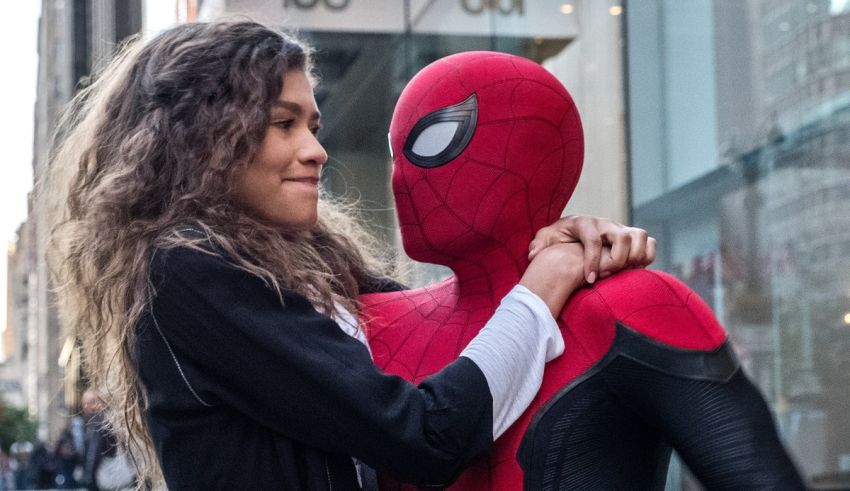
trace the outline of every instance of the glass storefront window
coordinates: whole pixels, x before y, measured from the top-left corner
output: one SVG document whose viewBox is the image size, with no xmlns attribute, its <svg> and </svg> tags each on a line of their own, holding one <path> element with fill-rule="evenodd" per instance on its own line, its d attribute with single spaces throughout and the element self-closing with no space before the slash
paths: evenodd
<svg viewBox="0 0 850 491">
<path fill-rule="evenodd" d="M 634 222 L 658 237 L 661 247 L 657 266 L 680 276 L 707 301 L 727 328 L 743 366 L 771 403 L 780 432 L 811 485 L 850 487 L 850 321 L 850 45 L 850 2 L 822 0 L 641 0 L 626 4 L 629 151 L 631 168 L 631 208 Z"/>
</svg>

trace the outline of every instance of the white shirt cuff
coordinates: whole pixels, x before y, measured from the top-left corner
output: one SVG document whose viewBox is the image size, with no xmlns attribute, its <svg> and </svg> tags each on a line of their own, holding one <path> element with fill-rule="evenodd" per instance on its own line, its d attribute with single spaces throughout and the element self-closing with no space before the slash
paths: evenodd
<svg viewBox="0 0 850 491">
<path fill-rule="evenodd" d="M 545 363 L 561 355 L 564 350 L 564 342 L 559 328 L 548 307 L 538 296 L 522 285 L 517 285 L 503 298 L 499 307 L 484 327 L 461 354 L 476 363 L 486 377 L 493 400 L 493 437 L 495 441 L 525 411 L 541 386 Z"/>
</svg>

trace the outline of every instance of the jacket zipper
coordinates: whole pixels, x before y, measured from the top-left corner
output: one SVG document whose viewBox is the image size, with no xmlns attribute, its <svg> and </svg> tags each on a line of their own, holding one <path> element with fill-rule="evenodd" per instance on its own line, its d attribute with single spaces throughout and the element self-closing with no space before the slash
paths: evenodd
<svg viewBox="0 0 850 491">
<path fill-rule="evenodd" d="M 332 482 L 327 458 L 326 455 L 324 461 L 329 491 L 333 490 Z"/>
</svg>

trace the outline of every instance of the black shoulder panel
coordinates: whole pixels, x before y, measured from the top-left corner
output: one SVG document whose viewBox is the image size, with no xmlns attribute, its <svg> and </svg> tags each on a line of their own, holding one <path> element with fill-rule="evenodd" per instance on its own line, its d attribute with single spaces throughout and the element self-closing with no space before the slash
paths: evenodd
<svg viewBox="0 0 850 491">
<path fill-rule="evenodd" d="M 618 322 L 614 341 L 608 353 L 590 369 L 562 389 L 535 414 L 524 437 L 517 456 L 524 473 L 525 490 L 563 490 L 589 487 L 595 489 L 664 489 L 671 448 L 654 425 L 643 418 L 615 391 L 610 390 L 604 376 L 597 376 L 616 360 L 628 360 L 660 373 L 685 380 L 727 383 L 739 370 L 739 363 L 727 341 L 714 351 L 689 350 L 674 348 L 647 337 Z"/>
</svg>

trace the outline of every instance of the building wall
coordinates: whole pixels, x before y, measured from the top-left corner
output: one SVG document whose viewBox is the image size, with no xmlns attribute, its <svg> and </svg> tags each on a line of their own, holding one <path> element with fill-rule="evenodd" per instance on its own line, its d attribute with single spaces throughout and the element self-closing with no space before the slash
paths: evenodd
<svg viewBox="0 0 850 491">
<path fill-rule="evenodd" d="M 581 178 L 564 212 L 572 214 L 587 214 L 608 217 L 626 224 L 629 216 L 625 137 L 625 97 L 623 75 L 623 60 L 621 47 L 623 43 L 622 14 L 612 15 L 612 8 L 619 6 L 619 2 L 603 2 L 584 0 L 574 2 L 574 13 L 579 29 L 576 38 L 559 53 L 544 62 L 544 66 L 563 82 L 573 96 L 581 116 L 585 134 L 585 158 Z"/>
<path fill-rule="evenodd" d="M 38 191 L 37 184 L 45 177 L 48 167 L 48 153 L 60 114 L 77 89 L 80 78 L 89 74 L 93 65 L 100 66 L 108 59 L 118 41 L 141 28 L 141 0 L 43 0 L 39 31 L 39 66 L 35 121 L 33 172 L 36 189 L 31 198 L 30 211 L 19 241 L 16 261 L 26 267 L 17 281 L 26 285 L 26 313 L 24 317 L 22 304 L 16 307 L 27 334 L 19 339 L 22 388 L 25 405 L 38 420 L 38 435 L 40 439 L 54 439 L 64 426 L 68 415 L 76 411 L 79 374 L 76 369 L 67 374 L 59 362 L 61 349 L 72 335 L 60 326 L 46 258 L 49 242 L 50 213 L 56 213 L 57 203 L 50 201 L 52 197 Z"/>
<path fill-rule="evenodd" d="M 0 364 L 0 395 L 4 403 L 17 407 L 24 407 L 24 396 L 21 381 L 21 350 L 20 341 L 23 337 L 21 331 L 21 323 L 25 322 L 26 302 L 26 279 L 21 264 L 24 254 L 17 254 L 16 244 L 10 243 L 7 258 L 7 316 L 5 330 L 2 334 L 3 338 L 3 358 Z"/>
<path fill-rule="evenodd" d="M 37 418 L 39 438 L 46 439 L 57 435 L 64 423 L 64 413 L 60 404 L 62 399 L 56 396 L 62 389 L 62 374 L 56 362 L 61 341 L 46 259 L 49 228 L 47 198 L 44 194 L 35 192 L 27 223 L 32 231 L 32 242 L 28 243 L 34 261 L 28 272 L 29 307 L 28 318 L 28 356 L 25 378 L 29 411 Z M 42 5 L 39 33 L 39 69 L 35 119 L 33 175 L 36 183 L 44 176 L 47 169 L 47 152 L 59 113 L 63 105 L 70 99 L 74 83 L 71 79 L 73 71 L 73 11 L 69 2 L 45 1 Z"/>
</svg>

